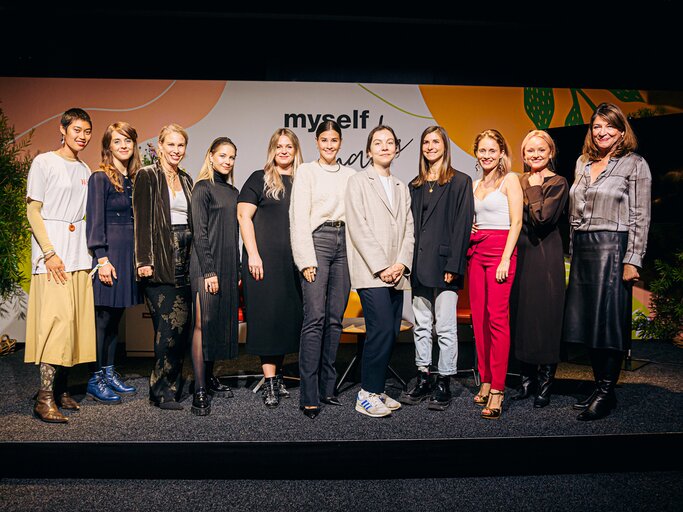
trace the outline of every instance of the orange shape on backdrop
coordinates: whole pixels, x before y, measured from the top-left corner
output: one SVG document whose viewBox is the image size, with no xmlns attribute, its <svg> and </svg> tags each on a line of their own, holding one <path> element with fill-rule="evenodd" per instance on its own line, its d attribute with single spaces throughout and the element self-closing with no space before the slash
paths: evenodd
<svg viewBox="0 0 683 512">
<path fill-rule="evenodd" d="M 521 143 L 526 134 L 536 127 L 525 111 L 524 98 L 524 88 L 520 87 L 452 86 L 440 86 L 422 85 L 420 90 L 426 105 L 437 123 L 446 128 L 452 141 L 462 149 L 472 155 L 474 138 L 483 130 L 493 128 L 501 132 L 510 146 L 514 171 L 521 172 L 523 168 L 521 157 Z M 588 123 L 594 107 L 605 100 L 619 105 L 627 114 L 649 105 L 645 102 L 621 102 L 609 90 L 585 89 L 581 91 L 590 99 L 591 105 L 582 95 L 578 95 L 580 108 L 584 122 Z M 549 127 L 560 127 L 565 125 L 565 121 L 573 102 L 571 89 L 553 89 L 554 112 Z"/>
<path fill-rule="evenodd" d="M 127 121 L 137 130 L 139 142 L 157 136 L 162 126 L 174 122 L 188 128 L 206 116 L 219 99 L 227 83 L 223 81 L 167 80 L 27 78 L 1 78 L 0 83 L 0 106 L 13 124 L 17 135 L 37 125 L 29 149 L 31 154 L 58 149 L 60 142 L 59 117 L 64 110 L 77 106 L 88 110 L 93 122 L 93 138 L 81 156 L 92 169 L 98 166 L 100 160 L 101 138 L 106 126 L 117 121 Z M 45 120 L 54 116 L 58 116 L 42 124 Z"/>
</svg>

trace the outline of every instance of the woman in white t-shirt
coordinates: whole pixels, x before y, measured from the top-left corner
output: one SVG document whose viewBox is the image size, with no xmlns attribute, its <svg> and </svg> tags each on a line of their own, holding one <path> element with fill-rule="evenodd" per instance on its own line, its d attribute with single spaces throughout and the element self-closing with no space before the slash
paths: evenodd
<svg viewBox="0 0 683 512">
<path fill-rule="evenodd" d="M 36 156 L 29 170 L 27 185 L 27 214 L 32 233 L 32 271 L 27 318 L 25 362 L 31 362 L 40 366 L 40 388 L 36 396 L 34 413 L 37 418 L 50 423 L 68 423 L 68 418 L 57 408 L 79 410 L 79 405 L 69 394 L 67 386 L 67 370 L 74 365 L 95 360 L 95 329 L 92 284 L 89 275 L 92 261 L 86 242 L 85 216 L 90 168 L 77 157 L 91 140 L 92 124 L 89 114 L 78 107 L 64 112 L 59 123 L 63 144 L 59 149 Z"/>
</svg>

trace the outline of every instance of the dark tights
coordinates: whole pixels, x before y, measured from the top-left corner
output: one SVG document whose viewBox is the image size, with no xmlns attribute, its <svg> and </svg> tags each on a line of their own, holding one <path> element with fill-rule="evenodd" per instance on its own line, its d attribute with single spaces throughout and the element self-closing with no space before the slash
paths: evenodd
<svg viewBox="0 0 683 512">
<path fill-rule="evenodd" d="M 103 367 L 114 365 L 119 331 L 119 325 L 124 312 L 126 308 L 121 308 L 101 306 L 95 306 L 95 313 L 97 351 L 96 355 L 97 359 L 97 370 Z"/>
<path fill-rule="evenodd" d="M 195 317 L 194 328 L 192 338 L 191 354 L 192 358 L 195 383 L 195 389 L 206 386 L 206 375 L 213 376 L 214 361 L 205 361 L 203 350 L 201 324 L 201 309 L 198 294 L 195 298 Z"/>
</svg>

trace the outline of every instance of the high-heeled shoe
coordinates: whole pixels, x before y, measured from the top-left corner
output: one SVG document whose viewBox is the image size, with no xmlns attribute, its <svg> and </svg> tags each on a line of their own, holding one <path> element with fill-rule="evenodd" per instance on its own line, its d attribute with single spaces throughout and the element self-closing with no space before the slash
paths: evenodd
<svg viewBox="0 0 683 512">
<path fill-rule="evenodd" d="M 486 395 L 482 394 L 483 382 L 480 388 L 479 392 L 474 396 L 473 400 L 476 405 L 480 406 L 484 406 L 488 403 L 490 390 L 489 386 L 489 391 Z"/>
<path fill-rule="evenodd" d="M 490 403 L 493 396 L 499 396 L 504 397 L 504 392 L 502 391 L 490 390 L 489 395 L 489 402 L 486 406 L 481 413 L 481 417 L 485 419 L 492 419 L 496 420 L 501 417 L 502 413 L 503 398 L 502 397 L 498 407 L 496 408 L 491 407 Z"/>
<path fill-rule="evenodd" d="M 329 397 L 324 397 L 320 399 L 321 402 L 328 405 L 339 406 L 343 406 L 343 405 L 339 399 L 335 396 L 327 396 Z"/>
<path fill-rule="evenodd" d="M 301 411 L 302 410 L 303 414 L 312 419 L 316 418 L 319 414 L 321 411 L 321 406 L 313 407 L 300 406 Z"/>
</svg>

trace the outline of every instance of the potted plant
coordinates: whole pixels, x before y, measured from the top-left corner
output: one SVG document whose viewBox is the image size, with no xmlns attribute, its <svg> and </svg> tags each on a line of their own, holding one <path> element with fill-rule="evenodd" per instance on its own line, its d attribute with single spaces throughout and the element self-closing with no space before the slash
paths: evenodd
<svg viewBox="0 0 683 512">
<path fill-rule="evenodd" d="M 655 269 L 656 275 L 650 284 L 651 297 L 649 306 L 651 314 L 647 316 L 639 311 L 634 315 L 633 328 L 640 333 L 642 339 L 672 340 L 676 345 L 683 347 L 683 250 L 674 254 L 674 262 L 668 262 L 661 259 L 655 260 Z"/>
</svg>

